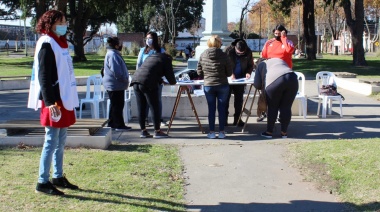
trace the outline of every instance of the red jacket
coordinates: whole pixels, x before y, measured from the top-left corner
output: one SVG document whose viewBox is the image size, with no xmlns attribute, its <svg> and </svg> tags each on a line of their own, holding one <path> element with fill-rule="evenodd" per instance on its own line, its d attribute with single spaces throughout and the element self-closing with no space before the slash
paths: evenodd
<svg viewBox="0 0 380 212">
<path fill-rule="evenodd" d="M 292 68 L 292 55 L 294 51 L 294 46 L 292 41 L 287 39 L 286 37 L 281 37 L 281 41 L 277 41 L 275 38 L 271 39 L 266 42 L 262 51 L 262 58 L 268 59 L 273 58 L 278 58 L 282 59 L 287 63 L 290 68 Z"/>
</svg>

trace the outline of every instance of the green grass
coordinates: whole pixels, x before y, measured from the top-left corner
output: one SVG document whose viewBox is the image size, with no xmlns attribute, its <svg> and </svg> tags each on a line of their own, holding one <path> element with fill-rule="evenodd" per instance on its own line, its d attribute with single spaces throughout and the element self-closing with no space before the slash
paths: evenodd
<svg viewBox="0 0 380 212">
<path fill-rule="evenodd" d="M 113 145 L 107 150 L 100 150 L 79 148 L 65 150 L 64 170 L 70 182 L 78 185 L 82 189 L 77 191 L 69 190 L 64 190 L 66 196 L 58 197 L 34 193 L 37 180 L 41 148 L 28 148 L 24 149 L 8 148 L 0 147 L 0 168 L 1 172 L 0 185 L 0 211 L 123 211 L 185 211 L 184 204 L 184 196 L 182 172 L 182 166 L 177 147 L 166 145 Z"/>
<path fill-rule="evenodd" d="M 341 201 L 353 206 L 360 211 L 376 211 L 380 210 L 380 204 L 379 200 L 380 194 L 380 137 L 373 139 L 337 140 L 328 140 L 320 142 L 310 142 L 294 143 L 289 145 L 290 155 L 290 161 L 295 161 L 296 166 L 300 168 L 304 175 L 306 180 L 316 182 L 322 190 L 326 190 L 338 195 Z"/>
</svg>

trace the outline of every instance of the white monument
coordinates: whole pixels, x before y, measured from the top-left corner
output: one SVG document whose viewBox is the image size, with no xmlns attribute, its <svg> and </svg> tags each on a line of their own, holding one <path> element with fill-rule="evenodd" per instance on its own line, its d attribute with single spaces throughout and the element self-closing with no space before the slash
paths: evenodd
<svg viewBox="0 0 380 212">
<path fill-rule="evenodd" d="M 203 36 L 198 47 L 196 47 L 196 52 L 195 59 L 198 60 L 201 54 L 204 50 L 208 48 L 207 46 L 207 42 L 211 35 L 217 35 L 222 38 L 223 46 L 231 44 L 230 43 L 234 40 L 228 36 L 232 33 L 228 31 L 227 26 L 227 0 L 207 0 L 205 5 L 203 9 L 204 9 L 204 14 L 206 21 L 205 26 L 205 30 L 202 34 Z"/>
</svg>

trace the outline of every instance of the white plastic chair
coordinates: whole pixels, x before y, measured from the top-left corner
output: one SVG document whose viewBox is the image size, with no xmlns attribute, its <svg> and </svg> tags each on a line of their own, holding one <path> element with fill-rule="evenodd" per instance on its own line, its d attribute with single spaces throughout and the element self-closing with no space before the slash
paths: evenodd
<svg viewBox="0 0 380 212">
<path fill-rule="evenodd" d="M 340 117 L 343 117 L 342 108 L 342 97 L 339 95 L 330 96 L 330 95 L 321 94 L 321 87 L 324 85 L 328 85 L 335 84 L 335 80 L 336 76 L 331 72 L 323 71 L 322 72 L 318 72 L 316 75 L 316 80 L 318 92 L 318 107 L 317 116 L 319 116 L 320 106 L 322 103 L 322 118 L 326 118 L 326 113 L 328 108 L 328 112 L 331 116 L 332 112 L 332 102 L 334 101 L 338 101 L 340 106 Z"/>
<path fill-rule="evenodd" d="M 130 74 L 129 76 L 129 83 L 128 88 L 124 93 L 124 102 L 123 115 L 125 123 L 129 124 L 129 120 L 131 120 L 131 101 L 132 91 L 132 87 L 130 87 L 130 83 L 132 80 L 132 78 Z M 107 102 L 107 113 L 106 117 L 109 118 L 110 104 L 110 99 L 108 99 Z"/>
<path fill-rule="evenodd" d="M 82 105 L 85 103 L 90 103 L 91 105 L 91 114 L 92 118 L 99 119 L 99 115 L 100 105 L 102 106 L 102 110 L 104 117 L 105 115 L 105 107 L 104 102 L 105 104 L 104 93 L 104 89 L 102 85 L 102 77 L 100 74 L 96 74 L 88 77 L 87 82 L 86 95 L 84 99 L 80 99 L 80 103 L 79 108 L 80 106 L 79 119 L 83 118 L 82 117 Z"/>
<path fill-rule="evenodd" d="M 303 115 L 303 118 L 306 119 L 307 113 L 307 98 L 305 94 L 305 77 L 303 73 L 299 72 L 293 72 L 297 75 L 297 79 L 299 80 L 299 89 L 295 98 L 295 100 L 298 100 L 299 116 Z"/>
</svg>

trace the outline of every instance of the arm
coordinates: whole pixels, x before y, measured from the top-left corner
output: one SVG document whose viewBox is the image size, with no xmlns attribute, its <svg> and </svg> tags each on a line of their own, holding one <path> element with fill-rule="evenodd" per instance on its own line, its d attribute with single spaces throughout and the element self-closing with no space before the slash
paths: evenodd
<svg viewBox="0 0 380 212">
<path fill-rule="evenodd" d="M 289 54 L 293 54 L 294 50 L 294 46 L 292 41 L 287 39 L 287 36 L 285 31 L 282 31 L 281 34 L 281 41 L 285 48 L 285 52 Z"/>
<path fill-rule="evenodd" d="M 45 103 L 46 106 L 54 105 L 57 98 L 54 96 L 54 92 L 53 85 L 57 82 L 53 82 L 52 77 L 52 71 L 57 71 L 57 68 L 55 64 L 55 56 L 51 46 L 49 43 L 44 43 L 41 48 L 38 55 L 39 65 L 39 76 L 38 76 L 41 89 L 41 94 Z M 55 85 L 58 86 L 58 84 Z"/>
<path fill-rule="evenodd" d="M 254 82 L 253 84 L 256 89 L 260 89 L 264 86 L 265 82 L 263 82 L 262 77 L 263 79 L 262 75 L 265 74 L 266 70 L 266 64 L 265 62 L 261 62 L 258 66 L 256 71 L 255 73 Z"/>
<path fill-rule="evenodd" d="M 172 85 L 176 84 L 176 81 L 173 69 L 172 62 L 171 58 L 169 56 L 165 56 L 164 73 L 164 74 L 170 85 Z"/>
<path fill-rule="evenodd" d="M 232 75 L 233 71 L 232 72 L 233 67 L 232 62 L 230 58 L 230 57 L 227 56 L 226 59 L 226 76 L 229 77 Z"/>
<path fill-rule="evenodd" d="M 265 44 L 262 50 L 261 57 L 267 59 L 268 57 L 268 52 L 267 48 L 269 47 L 267 47 L 269 40 L 265 43 Z"/>
<path fill-rule="evenodd" d="M 136 71 L 142 64 L 142 56 L 144 48 L 141 48 L 138 55 L 136 66 Z"/>
<path fill-rule="evenodd" d="M 117 81 L 128 83 L 129 74 L 125 63 L 123 59 L 122 60 L 121 55 L 117 55 L 117 53 L 114 53 L 110 58 L 110 64 L 109 62 L 110 68 L 110 70 L 113 72 L 115 77 Z"/>
<path fill-rule="evenodd" d="M 248 61 L 246 73 L 246 78 L 249 79 L 253 70 L 254 66 L 252 52 L 249 48 L 248 55 Z"/>
</svg>

